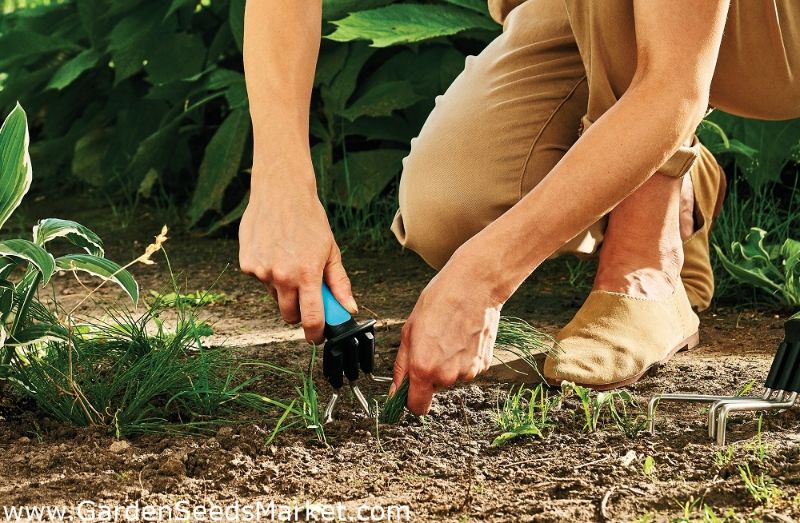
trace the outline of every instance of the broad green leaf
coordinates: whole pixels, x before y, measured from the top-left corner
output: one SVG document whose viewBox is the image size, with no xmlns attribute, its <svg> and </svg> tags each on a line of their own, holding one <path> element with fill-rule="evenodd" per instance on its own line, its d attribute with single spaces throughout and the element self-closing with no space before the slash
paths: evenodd
<svg viewBox="0 0 800 523">
<path fill-rule="evenodd" d="M 384 6 L 390 4 L 396 0 L 323 0 L 323 20 L 328 21 L 340 19 L 352 12 L 366 10 Z"/>
<path fill-rule="evenodd" d="M 14 302 L 14 285 L 10 282 L 4 279 L 0 280 L 0 327 L 3 326 L 13 310 Z"/>
<path fill-rule="evenodd" d="M 329 85 L 344 66 L 349 50 L 348 46 L 337 43 L 324 42 L 322 44 L 315 74 L 314 85 L 316 88 L 320 85 Z"/>
<path fill-rule="evenodd" d="M 775 281 L 768 275 L 771 271 L 762 266 L 744 262 L 735 258 L 728 258 L 718 245 L 714 245 L 718 257 L 723 266 L 737 281 L 754 286 L 774 295 L 781 292 L 781 280 Z"/>
<path fill-rule="evenodd" d="M 169 163 L 170 159 L 174 153 L 179 129 L 180 120 L 177 119 L 160 128 L 141 142 L 129 163 L 126 172 L 126 176 L 132 183 L 140 184 L 148 172 L 152 169 L 159 170 Z"/>
<path fill-rule="evenodd" d="M 101 187 L 108 183 L 103 166 L 103 162 L 109 150 L 110 141 L 113 133 L 113 129 L 102 127 L 92 129 L 75 143 L 74 154 L 71 167 L 73 176 L 96 187 Z"/>
<path fill-rule="evenodd" d="M 391 115 L 395 110 L 404 109 L 425 98 L 416 93 L 411 83 L 403 80 L 395 81 L 382 83 L 370 89 L 357 99 L 340 114 L 352 122 L 358 118 L 364 116 L 378 117 Z"/>
<path fill-rule="evenodd" d="M 57 267 L 61 270 L 70 271 L 82 271 L 107 281 L 112 281 L 121 287 L 128 295 L 135 304 L 138 300 L 139 294 L 138 284 L 131 274 L 114 262 L 104 258 L 87 254 L 73 254 L 60 257 L 56 260 Z"/>
<path fill-rule="evenodd" d="M 4 69 L 15 61 L 31 59 L 38 59 L 47 54 L 59 51 L 78 50 L 78 46 L 67 40 L 54 36 L 41 34 L 33 31 L 21 29 L 16 29 L 0 35 L 0 70 Z"/>
<path fill-rule="evenodd" d="M 337 112 L 343 110 L 355 90 L 358 80 L 359 75 L 368 59 L 375 54 L 375 50 L 369 48 L 365 43 L 357 42 L 348 46 L 348 52 L 347 57 L 340 71 L 334 77 L 329 86 L 325 86 L 321 88 L 321 95 L 325 106 L 325 110 L 329 112 Z"/>
<path fill-rule="evenodd" d="M 44 342 L 49 341 L 65 341 L 69 340 L 69 330 L 62 325 L 38 323 L 26 327 L 16 334 L 7 344 L 8 346 L 22 347 Z"/>
<path fill-rule="evenodd" d="M 781 247 L 781 255 L 783 258 L 783 265 L 785 276 L 783 295 L 787 304 L 792 306 L 796 306 L 800 305 L 800 241 L 791 239 L 787 239 Z"/>
<path fill-rule="evenodd" d="M 444 0 L 448 3 L 479 13 L 489 16 L 488 7 L 488 2 L 485 0 Z"/>
<path fill-rule="evenodd" d="M 174 29 L 174 17 L 160 23 L 161 16 L 148 9 L 144 9 L 123 17 L 110 33 L 108 47 L 115 70 L 115 85 L 141 71 L 147 59 L 160 52 L 159 45 Z"/>
<path fill-rule="evenodd" d="M 0 256 L 10 257 L 27 261 L 36 267 L 42 276 L 42 284 L 48 283 L 55 269 L 55 262 L 52 256 L 40 246 L 27 240 L 19 239 L 8 239 L 10 240 L 0 241 Z"/>
<path fill-rule="evenodd" d="M 99 53 L 94 49 L 86 49 L 73 58 L 63 64 L 55 73 L 48 84 L 47 88 L 61 90 L 73 83 L 80 75 L 96 66 L 101 57 Z"/>
<path fill-rule="evenodd" d="M 150 57 L 145 68 L 149 76 L 149 80 L 155 84 L 166 84 L 198 75 L 202 70 L 205 62 L 207 50 L 200 36 L 182 33 L 183 34 L 175 34 L 163 39 L 160 49 Z"/>
<path fill-rule="evenodd" d="M 250 133 L 250 117 L 248 111 L 244 109 L 235 109 L 228 116 L 216 132 L 207 146 L 203 160 L 201 164 L 197 183 L 188 212 L 191 225 L 195 225 L 207 210 L 221 210 L 224 193 L 230 183 L 238 174 L 243 155 Z"/>
<path fill-rule="evenodd" d="M 230 27 L 239 51 L 243 51 L 244 29 L 245 0 L 229 0 L 230 2 L 229 19 Z"/>
<path fill-rule="evenodd" d="M 6 280 L 11 273 L 17 266 L 17 261 L 12 258 L 8 257 L 0 256 L 0 280 Z"/>
<path fill-rule="evenodd" d="M 41 246 L 52 240 L 60 237 L 64 238 L 74 245 L 83 249 L 88 253 L 101 257 L 104 256 L 103 242 L 98 235 L 86 227 L 74 221 L 53 218 L 49 218 L 40 221 L 33 229 L 33 234 L 34 242 Z"/>
<path fill-rule="evenodd" d="M 32 178 L 32 170 L 28 151 L 29 139 L 26 114 L 18 103 L 0 128 L 0 229 L 18 206 L 29 189 Z"/>
<path fill-rule="evenodd" d="M 438 37 L 453 35 L 467 30 L 476 29 L 497 30 L 497 24 L 486 16 L 452 6 L 429 4 L 394 4 L 380 8 L 352 13 L 344 19 L 333 22 L 337 29 L 325 37 L 337 41 L 370 40 L 375 47 L 385 47 L 398 44 L 416 42 Z"/>
<path fill-rule="evenodd" d="M 401 170 L 401 159 L 407 155 L 407 151 L 396 149 L 382 149 L 380 150 L 355 152 L 347 154 L 345 158 L 334 165 L 330 170 L 330 178 L 333 185 L 333 198 L 337 203 L 357 208 L 361 208 L 374 199 Z"/>
<path fill-rule="evenodd" d="M 241 218 L 245 211 L 249 202 L 249 190 L 247 193 L 237 206 L 223 217 L 216 221 L 206 230 L 206 234 L 212 234 L 220 229 L 229 225 L 235 222 Z"/>
<path fill-rule="evenodd" d="M 99 47 L 100 41 L 108 29 L 109 20 L 107 16 L 105 16 L 108 5 L 108 0 L 74 0 L 80 20 L 84 30 L 88 36 L 90 41 L 95 48 Z"/>
</svg>

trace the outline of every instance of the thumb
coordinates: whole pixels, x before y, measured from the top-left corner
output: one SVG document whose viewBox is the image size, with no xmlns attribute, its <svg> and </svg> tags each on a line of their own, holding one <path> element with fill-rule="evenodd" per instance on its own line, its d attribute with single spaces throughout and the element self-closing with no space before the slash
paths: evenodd
<svg viewBox="0 0 800 523">
<path fill-rule="evenodd" d="M 335 251 L 332 255 L 325 267 L 323 276 L 336 300 L 352 314 L 358 314 L 358 308 L 352 293 L 351 284 L 343 265 L 341 259 L 338 249 L 334 247 Z"/>
</svg>

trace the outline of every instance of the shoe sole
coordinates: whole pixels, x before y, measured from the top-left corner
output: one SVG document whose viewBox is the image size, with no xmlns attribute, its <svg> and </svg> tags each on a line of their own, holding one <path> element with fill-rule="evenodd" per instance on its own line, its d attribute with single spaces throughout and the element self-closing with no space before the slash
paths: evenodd
<svg viewBox="0 0 800 523">
<path fill-rule="evenodd" d="M 665 357 L 649 366 L 639 373 L 633 376 L 617 382 L 606 384 L 586 384 L 578 383 L 576 384 L 597 391 L 607 391 L 628 386 L 640 380 L 652 371 L 665 364 L 678 352 L 691 350 L 699 345 L 699 332 L 696 332 L 685 339 L 674 347 Z M 556 383 L 546 380 L 547 384 L 552 387 L 560 387 L 562 383 Z"/>
</svg>

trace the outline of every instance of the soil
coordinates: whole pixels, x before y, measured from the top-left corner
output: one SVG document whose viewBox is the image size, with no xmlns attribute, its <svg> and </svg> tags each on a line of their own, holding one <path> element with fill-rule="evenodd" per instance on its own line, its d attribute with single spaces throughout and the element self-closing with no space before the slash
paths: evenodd
<svg viewBox="0 0 800 523">
<path fill-rule="evenodd" d="M 437 394 L 430 416 L 423 421 L 409 415 L 397 426 L 377 426 L 360 413 L 354 399 L 345 395 L 337 411 L 338 420 L 325 427 L 328 445 L 320 443 L 311 430 L 284 431 L 270 446 L 264 446 L 272 425 L 252 423 L 220 429 L 216 435 L 204 437 L 149 436 L 120 441 L 102 430 L 67 427 L 29 408 L 0 421 L 0 505 L 70 506 L 69 513 L 78 515 L 75 505 L 85 499 L 112 505 L 168 505 L 182 499 L 196 505 L 235 503 L 316 504 L 293 515 L 302 521 L 322 504 L 344 503 L 348 517 L 362 506 L 407 505 L 413 521 L 663 521 L 684 516 L 684 506 L 708 504 L 721 519 L 730 510 L 740 517 L 783 522 L 800 519 L 800 416 L 797 410 L 765 416 L 762 438 L 767 456 L 759 463 L 754 415 L 735 415 L 728 430 L 735 449 L 729 464 L 717 464 L 723 454 L 707 438 L 702 407 L 664 404 L 659 410 L 657 433 L 626 436 L 611 423 L 602 423 L 598 433 L 585 433 L 577 399 L 569 396 L 554 413 L 554 426 L 542 439 L 524 438 L 501 447 L 490 446 L 498 432 L 493 418 L 510 385 L 480 380 Z M 310 352 L 298 329 L 285 325 L 259 284 L 237 272 L 237 245 L 234 240 L 178 235 L 166 244 L 172 263 L 189 290 L 206 288 L 219 276 L 216 288 L 232 299 L 205 309 L 215 327 L 214 343 L 222 343 L 244 355 L 292 367 L 306 366 Z M 732 394 L 753 378 L 760 385 L 781 337 L 786 312 L 719 306 L 702 314 L 701 347 L 683 354 L 629 389 L 643 406 L 654 393 L 669 391 Z M 413 253 L 346 251 L 345 259 L 360 306 L 378 319 L 379 373 L 389 375 L 403 322 L 432 273 Z M 544 265 L 504 308 L 504 314 L 519 316 L 553 334 L 569 319 L 588 291 L 570 286 L 563 260 Z M 152 217 L 138 217 L 135 230 L 109 231 L 100 215 L 87 211 L 81 219 L 109 237 L 108 257 L 123 260 L 135 258 L 158 229 Z M 766 473 L 783 492 L 772 504 L 757 503 L 744 486 L 737 467 L 748 462 L 754 474 Z M 165 264 L 135 268 L 144 293 L 166 288 Z M 58 297 L 69 303 L 85 292 L 72 277 L 57 278 Z M 320 396 L 325 400 L 331 392 L 317 369 Z M 648 455 L 656 463 L 650 475 L 643 471 Z M 369 394 L 384 394 L 382 386 L 366 385 Z M 111 301 L 116 295 L 110 288 L 101 295 Z M 34 209 L 25 216 L 39 218 Z"/>
</svg>

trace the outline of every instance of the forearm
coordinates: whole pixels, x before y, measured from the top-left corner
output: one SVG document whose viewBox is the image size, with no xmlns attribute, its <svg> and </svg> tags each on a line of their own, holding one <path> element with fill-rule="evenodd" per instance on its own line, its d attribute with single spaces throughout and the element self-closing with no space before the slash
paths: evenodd
<svg viewBox="0 0 800 523">
<path fill-rule="evenodd" d="M 287 2 L 280 0 L 260 0 L 247 3 L 245 17 L 244 65 L 254 136 L 254 185 L 281 169 L 260 168 L 264 163 L 296 156 L 309 158 L 308 128 L 309 124 L 309 107 L 321 35 L 321 0 L 298 2 Z M 313 176 L 304 171 L 308 183 L 314 184 Z"/>
<path fill-rule="evenodd" d="M 705 106 L 704 97 L 668 82 L 644 81 L 633 85 L 620 100 L 588 129 L 543 181 L 510 210 L 459 249 L 457 257 L 471 258 L 488 272 L 492 287 L 486 291 L 504 302 L 529 274 L 554 252 L 608 212 L 649 178 L 677 149 L 692 133 L 702 117 Z"/>
</svg>

